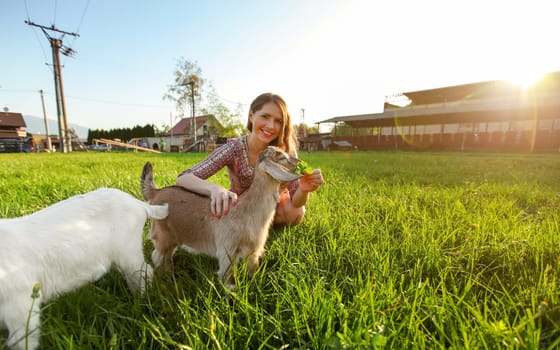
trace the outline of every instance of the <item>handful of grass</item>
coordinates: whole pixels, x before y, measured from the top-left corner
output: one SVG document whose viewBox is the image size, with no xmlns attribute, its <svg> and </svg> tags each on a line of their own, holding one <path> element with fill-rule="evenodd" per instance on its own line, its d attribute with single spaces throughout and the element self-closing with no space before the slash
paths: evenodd
<svg viewBox="0 0 560 350">
<path fill-rule="evenodd" d="M 310 174 L 314 171 L 313 170 L 305 161 L 301 160 L 299 160 L 299 161 L 294 169 L 294 172 L 301 175 Z"/>
</svg>

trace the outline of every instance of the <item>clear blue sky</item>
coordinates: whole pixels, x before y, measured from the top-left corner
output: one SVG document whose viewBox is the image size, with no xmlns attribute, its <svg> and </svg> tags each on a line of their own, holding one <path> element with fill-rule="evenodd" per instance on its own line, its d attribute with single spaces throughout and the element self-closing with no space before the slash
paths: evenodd
<svg viewBox="0 0 560 350">
<path fill-rule="evenodd" d="M 171 102 L 161 99 L 172 81 L 177 61 L 182 57 L 199 63 L 204 77 L 212 82 L 225 105 L 234 110 L 237 102 L 244 104 L 244 119 L 248 104 L 261 92 L 274 91 L 286 99 L 295 122 L 301 122 L 301 109 L 305 109 L 305 122 L 309 124 L 336 116 L 380 112 L 386 95 L 404 92 L 495 79 L 520 79 L 560 69 L 560 48 L 558 44 L 557 1 L 533 0 L 474 0 L 464 1 L 442 0 L 385 0 L 292 0 L 270 1 L 259 0 L 219 1 L 42 0 L 0 0 L 0 15 L 2 46 L 0 58 L 0 107 L 26 115 L 43 116 L 38 90 L 45 90 L 47 117 L 56 120 L 56 113 L 51 51 L 48 41 L 41 31 L 24 23 L 28 19 L 36 23 L 79 34 L 79 38 L 63 37 L 63 44 L 71 47 L 77 52 L 74 58 L 62 57 L 68 122 L 91 128 L 109 129 L 154 123 L 159 126 L 169 123 L 178 113 Z"/>
</svg>

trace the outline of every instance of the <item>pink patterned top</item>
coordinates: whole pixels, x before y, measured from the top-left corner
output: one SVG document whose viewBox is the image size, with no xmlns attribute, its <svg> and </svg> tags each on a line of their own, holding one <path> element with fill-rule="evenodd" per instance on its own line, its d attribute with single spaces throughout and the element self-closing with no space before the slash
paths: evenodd
<svg viewBox="0 0 560 350">
<path fill-rule="evenodd" d="M 248 153 L 247 136 L 245 135 L 240 138 L 228 139 L 227 143 L 221 146 L 215 150 L 204 160 L 191 168 L 184 171 L 179 174 L 180 176 L 186 173 L 190 173 L 202 179 L 206 179 L 217 173 L 225 166 L 227 166 L 230 180 L 230 190 L 240 196 L 251 184 L 254 174 L 254 168 L 249 163 Z M 299 181 L 296 180 L 289 183 L 288 188 L 292 197 L 299 185 Z"/>
</svg>

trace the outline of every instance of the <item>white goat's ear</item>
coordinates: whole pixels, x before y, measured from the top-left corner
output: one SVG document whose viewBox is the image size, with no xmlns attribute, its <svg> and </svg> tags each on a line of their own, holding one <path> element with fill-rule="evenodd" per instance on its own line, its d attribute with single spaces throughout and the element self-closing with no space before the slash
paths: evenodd
<svg viewBox="0 0 560 350">
<path fill-rule="evenodd" d="M 284 167 L 270 160 L 264 160 L 263 163 L 263 167 L 266 172 L 275 179 L 281 182 L 288 182 L 293 181 L 301 177 L 301 175 L 294 173 L 290 171 Z"/>
</svg>

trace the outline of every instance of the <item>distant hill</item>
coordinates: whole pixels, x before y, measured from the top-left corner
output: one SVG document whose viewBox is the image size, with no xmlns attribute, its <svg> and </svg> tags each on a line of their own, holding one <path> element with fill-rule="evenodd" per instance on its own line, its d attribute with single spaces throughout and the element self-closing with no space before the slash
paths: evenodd
<svg viewBox="0 0 560 350">
<path fill-rule="evenodd" d="M 26 130 L 30 133 L 45 134 L 45 129 L 44 118 L 37 117 L 26 115 L 24 115 L 24 119 L 26 124 Z M 87 140 L 88 132 L 89 127 L 86 127 L 70 123 L 68 128 L 74 129 L 80 139 Z M 58 135 L 58 120 L 47 119 L 49 128 L 49 133 L 52 135 Z"/>
</svg>

